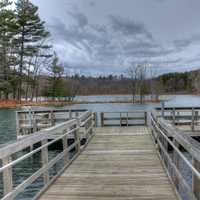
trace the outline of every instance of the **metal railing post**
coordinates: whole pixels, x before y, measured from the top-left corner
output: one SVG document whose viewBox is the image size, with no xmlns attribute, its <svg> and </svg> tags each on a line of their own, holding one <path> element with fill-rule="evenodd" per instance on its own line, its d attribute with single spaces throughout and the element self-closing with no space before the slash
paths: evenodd
<svg viewBox="0 0 200 200">
<path fill-rule="evenodd" d="M 41 152 L 42 158 L 42 163 L 43 167 L 47 166 L 48 162 L 48 147 L 44 147 Z M 49 174 L 48 169 L 47 167 L 43 175 L 44 182 L 46 185 L 49 181 Z M 43 146 L 44 145 L 48 143 L 48 140 L 46 139 L 41 142 Z"/>
<path fill-rule="evenodd" d="M 200 200 L 200 180 L 193 172 L 192 174 L 192 190 L 194 194 L 197 199 L 198 200 Z M 200 162 L 193 158 L 192 162 L 194 167 L 199 171 L 200 171 Z"/>
<path fill-rule="evenodd" d="M 4 196 L 11 192 L 12 192 L 13 187 L 12 172 L 12 167 L 8 167 L 10 168 L 6 168 L 3 172 L 3 182 Z M 3 158 L 2 161 L 3 166 L 4 166 L 10 163 L 12 160 L 11 156 L 10 156 Z"/>
<path fill-rule="evenodd" d="M 192 109 L 192 113 L 191 126 L 191 130 L 194 131 L 194 127 L 195 123 L 194 124 L 195 118 L 195 111 L 193 107 Z"/>
<path fill-rule="evenodd" d="M 80 151 L 80 144 L 81 146 L 80 141 L 81 143 L 80 138 L 80 130 L 81 122 L 79 118 L 77 120 L 77 128 L 78 128 L 75 132 L 75 142 L 77 142 L 77 146 L 76 144 L 77 148 L 77 152 L 79 155 Z"/>
<path fill-rule="evenodd" d="M 102 111 L 101 116 L 101 127 L 104 127 L 104 113 Z"/>
<path fill-rule="evenodd" d="M 66 150 L 68 147 L 68 138 L 66 134 L 64 137 L 63 135 L 62 141 L 63 151 L 67 151 Z M 64 164 L 66 165 L 68 161 L 69 157 L 68 156 L 68 152 L 66 152 L 64 158 Z M 68 128 L 67 130 L 64 130 L 63 133 L 64 134 L 68 132 Z"/>
<path fill-rule="evenodd" d="M 144 112 L 144 116 L 145 126 L 149 125 L 148 124 L 147 119 L 147 111 Z"/>
</svg>

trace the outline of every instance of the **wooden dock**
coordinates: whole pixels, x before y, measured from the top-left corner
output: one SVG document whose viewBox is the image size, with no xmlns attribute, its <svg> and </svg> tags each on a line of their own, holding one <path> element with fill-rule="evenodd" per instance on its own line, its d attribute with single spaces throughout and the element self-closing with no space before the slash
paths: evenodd
<svg viewBox="0 0 200 200">
<path fill-rule="evenodd" d="M 0 150 L 0 200 L 8 200 L 21 199 L 17 195 L 29 194 L 33 200 L 125 200 L 171 200 L 175 199 L 188 200 L 200 200 L 200 144 L 188 134 L 181 130 L 176 128 L 174 123 L 171 123 L 168 118 L 162 117 L 159 112 L 155 110 L 149 111 L 134 111 L 108 112 L 100 113 L 100 119 L 97 114 L 89 110 L 79 113 L 75 110 L 75 116 L 64 119 L 64 122 L 56 124 L 49 128 L 40 130 L 21 139 L 13 143 L 3 146 Z M 29 112 L 20 113 L 22 122 L 26 123 L 33 119 L 32 122 L 38 122 L 37 114 L 46 114 L 46 111 L 40 111 L 41 113 L 34 112 L 34 117 L 27 118 Z M 18 164 L 24 164 L 24 167 L 30 169 L 28 173 L 25 177 L 21 177 L 20 171 L 16 174 L 16 168 Z M 59 142 L 60 148 L 52 158 L 52 145 L 58 145 Z M 32 170 L 32 160 L 35 160 L 38 167 L 36 171 Z M 13 177 L 17 175 L 23 180 L 16 185 L 16 181 Z M 70 116 L 71 111 L 59 110 L 54 113 L 66 113 Z M 196 109 L 193 108 L 192 120 L 196 115 Z M 174 121 L 179 120 L 174 111 L 173 117 Z M 38 190 L 32 195 L 31 187 Z M 189 123 L 193 127 L 195 121 L 193 120 Z M 36 186 L 39 183 L 41 187 Z"/>
<path fill-rule="evenodd" d="M 137 126 L 133 127 L 111 127 L 97 128 L 93 137 L 89 144 L 86 148 L 79 156 L 64 172 L 54 183 L 38 200 L 69 200 L 127 200 L 135 199 L 134 200 L 150 199 L 155 200 L 172 200 L 177 198 L 168 178 L 162 166 L 158 156 L 151 136 L 147 127 L 143 126 Z"/>
</svg>

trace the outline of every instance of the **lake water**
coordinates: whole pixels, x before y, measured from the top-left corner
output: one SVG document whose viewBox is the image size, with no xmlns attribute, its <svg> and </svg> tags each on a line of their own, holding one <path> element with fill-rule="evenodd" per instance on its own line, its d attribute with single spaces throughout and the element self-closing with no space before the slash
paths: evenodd
<svg viewBox="0 0 200 200">
<path fill-rule="evenodd" d="M 76 109 L 88 109 L 92 110 L 96 112 L 107 111 L 132 111 L 138 109 L 150 109 L 155 106 L 159 106 L 159 104 L 142 104 L 144 105 L 138 104 L 130 104 L 132 103 L 126 104 L 122 103 L 122 104 L 115 103 L 109 104 L 110 103 L 106 104 L 78 104 L 66 106 L 63 108 Z M 4 144 L 16 140 L 16 126 L 15 115 L 16 109 L 0 109 L 0 144 Z M 178 106 L 182 107 L 191 106 L 200 106 L 200 96 L 190 95 L 164 95 L 166 96 L 162 96 L 159 98 L 166 100 L 165 105 L 168 106 Z M 94 101 L 101 100 L 122 100 L 131 99 L 131 95 L 106 95 L 102 96 L 78 96 L 77 99 L 82 100 L 90 100 Z M 34 107 L 33 109 L 38 110 L 36 109 L 41 109 L 41 107 Z M 48 107 L 43 107 L 43 109 L 51 109 Z"/>
<path fill-rule="evenodd" d="M 16 124 L 15 113 L 18 109 L 0 109 L 0 145 L 4 145 L 7 143 L 11 143 L 16 140 Z M 159 104 L 142 104 L 144 105 L 136 104 L 125 104 L 114 103 L 110 104 L 79 104 L 67 106 L 63 108 L 76 109 L 88 109 L 92 110 L 96 112 L 107 111 L 131 111 L 139 109 L 144 109 L 148 110 L 156 106 L 159 106 Z M 13 178 L 15 186 L 25 179 L 25 177 L 29 176 L 31 172 L 35 171 L 40 168 L 41 163 L 40 161 L 40 157 L 38 154 L 29 160 L 27 160 L 14 168 L 14 176 Z M 161 99 L 166 100 L 165 105 L 168 106 L 178 106 L 182 107 L 191 106 L 200 106 L 200 96 L 188 95 L 182 95 L 172 96 L 161 96 Z M 109 101 L 114 100 L 124 100 L 131 99 L 131 95 L 119 96 L 114 95 L 112 96 L 82 96 L 76 97 L 80 100 L 87 100 L 96 101 L 101 100 L 101 101 L 105 100 Z M 30 187 L 23 193 L 16 198 L 18 200 L 27 200 L 32 198 L 35 193 L 42 187 L 42 180 L 39 180 Z M 2 195 L 1 184 L 1 179 L 0 182 L 0 196 Z M 57 152 L 51 152 L 53 158 Z M 57 169 L 53 170 L 50 174 L 56 173 Z M 33 109 L 38 110 L 36 109 L 41 109 L 41 107 L 35 107 Z M 50 107 L 42 107 L 44 109 L 50 109 Z M 30 169 L 30 162 L 32 167 Z M 183 171 L 187 174 L 186 170 Z"/>
<path fill-rule="evenodd" d="M 193 106 L 200 106 L 200 96 L 194 95 L 161 95 L 160 98 L 161 100 L 165 100 L 167 106 L 191 106 L 191 102 Z M 97 95 L 95 96 L 78 96 L 74 99 L 78 100 L 95 102 L 96 101 L 109 101 L 116 100 L 120 101 L 127 100 L 132 100 L 132 96 L 130 95 Z M 145 98 L 150 100 L 150 96 L 146 96 Z M 134 106 L 136 105 L 130 104 L 133 106 L 132 108 L 136 107 Z M 137 105 L 135 106 L 137 107 Z"/>
</svg>

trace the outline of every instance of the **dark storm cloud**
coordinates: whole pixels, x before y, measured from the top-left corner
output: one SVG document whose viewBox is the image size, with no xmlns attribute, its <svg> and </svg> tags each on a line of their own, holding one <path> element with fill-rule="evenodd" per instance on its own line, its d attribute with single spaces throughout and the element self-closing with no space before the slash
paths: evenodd
<svg viewBox="0 0 200 200">
<path fill-rule="evenodd" d="M 199 52 L 200 40 L 200 24 L 199 22 L 200 14 L 199 10 L 200 6 L 200 1 L 194 0 L 128 0 L 124 1 L 120 0 L 61 0 L 57 1 L 53 0 L 31 0 L 39 6 L 40 14 L 46 22 L 47 20 L 48 28 L 52 34 L 54 46 L 62 62 L 66 64 L 70 71 L 79 72 L 88 74 L 115 73 L 123 73 L 130 65 L 140 63 L 148 63 L 160 71 L 165 72 L 172 70 L 194 69 L 200 66 Z"/>
<path fill-rule="evenodd" d="M 81 27 L 86 27 L 84 26 L 88 25 L 88 18 L 83 14 L 79 12 L 68 12 L 69 15 L 74 18 L 77 23 L 77 25 Z"/>
<path fill-rule="evenodd" d="M 138 49 L 142 49 L 144 48 L 148 49 L 161 48 L 161 47 L 158 43 L 150 41 L 138 40 L 134 41 L 133 41 L 126 43 L 128 44 L 125 44 L 124 48 L 128 49 L 128 50 L 133 48 L 133 47 Z"/>
<path fill-rule="evenodd" d="M 152 49 L 146 49 L 148 48 L 142 49 L 141 50 L 135 49 L 133 48 L 132 50 L 128 52 L 130 54 L 136 57 L 141 58 L 150 58 L 154 57 L 165 56 L 173 52 L 174 51 L 168 50 Z"/>
<path fill-rule="evenodd" d="M 188 40 L 176 40 L 175 39 L 174 44 L 177 50 L 181 50 L 188 47 L 191 43 L 191 41 L 187 39 Z"/>
<path fill-rule="evenodd" d="M 86 22 L 87 22 L 86 17 L 83 16 L 85 15 L 74 15 L 72 16 L 77 16 L 77 20 L 76 22 L 80 25 L 74 25 L 67 27 L 62 21 L 58 19 L 54 19 L 54 23 L 48 26 L 51 29 L 54 36 L 55 42 L 59 42 L 64 43 L 62 42 L 68 43 L 81 50 L 87 50 L 89 54 L 90 52 L 91 54 L 90 49 L 91 48 L 97 43 L 103 45 L 104 41 L 105 43 L 105 38 L 102 38 L 98 31 L 93 27 L 89 26 Z"/>
<path fill-rule="evenodd" d="M 115 16 L 111 15 L 109 16 L 111 23 L 111 25 L 114 31 L 118 32 L 122 32 L 121 33 L 129 36 L 132 35 L 145 35 L 147 38 L 152 39 L 154 39 L 153 38 L 152 34 L 148 31 L 144 25 L 144 24 L 136 22 L 127 18 L 123 18 L 119 16 Z"/>
<path fill-rule="evenodd" d="M 53 22 L 49 27 L 54 36 L 55 42 L 57 44 L 62 43 L 62 45 L 70 44 L 74 48 L 76 49 L 75 53 L 84 52 L 84 55 L 87 54 L 87 62 L 83 63 L 83 61 L 76 60 L 76 62 L 71 62 L 71 66 L 73 65 L 76 70 L 81 70 L 86 69 L 92 64 L 94 70 L 98 71 L 98 66 L 101 71 L 107 72 L 106 67 L 109 66 L 109 70 L 111 70 L 111 65 L 114 71 L 119 71 L 123 72 L 127 66 L 124 65 L 128 65 L 136 58 L 143 59 L 143 61 L 139 60 L 138 59 L 138 63 L 146 61 L 146 59 L 154 57 L 165 56 L 173 52 L 173 50 L 166 49 L 154 41 L 153 37 L 145 27 L 143 24 L 135 22 L 133 23 L 128 20 L 120 18 L 117 16 L 109 16 L 109 22 L 105 25 L 89 24 L 89 21 L 86 16 L 82 13 L 72 13 L 68 14 L 73 17 L 74 24 L 69 26 L 65 25 L 61 20 L 56 18 Z"/>
<path fill-rule="evenodd" d="M 184 39 L 175 40 L 174 43 L 175 47 L 178 49 L 184 49 L 190 46 L 191 45 L 195 45 L 200 44 L 200 34 L 196 35 L 194 35 L 188 38 Z"/>
</svg>

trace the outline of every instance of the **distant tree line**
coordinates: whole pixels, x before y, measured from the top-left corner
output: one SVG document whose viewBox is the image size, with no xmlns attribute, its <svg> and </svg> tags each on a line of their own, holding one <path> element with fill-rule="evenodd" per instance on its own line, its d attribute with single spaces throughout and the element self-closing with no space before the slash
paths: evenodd
<svg viewBox="0 0 200 200">
<path fill-rule="evenodd" d="M 156 77 L 148 77 L 146 69 L 138 70 L 136 76 L 134 72 L 131 77 L 129 72 L 129 76 L 119 75 L 121 76 L 116 76 L 110 75 L 106 76 L 90 77 L 78 74 L 71 76 L 66 75 L 58 76 L 60 80 L 60 85 L 54 86 L 51 84 L 49 84 L 49 79 L 53 79 L 53 76 L 41 76 L 38 78 L 40 87 L 39 92 L 39 96 L 46 97 L 52 99 L 67 99 L 71 100 L 77 95 L 113 95 L 117 94 L 132 95 L 133 97 L 133 102 L 139 102 L 143 103 L 145 100 L 145 96 L 149 96 L 152 101 L 158 101 L 160 95 L 165 94 L 193 93 L 200 93 L 200 71 L 189 72 L 181 73 L 172 73 L 166 74 Z M 55 95 L 49 94 L 49 91 L 54 91 L 48 87 L 57 87 Z M 66 96 L 63 94 L 68 94 Z"/>
<path fill-rule="evenodd" d="M 155 76 L 155 74 L 152 69 L 147 67 L 147 65 L 137 65 L 129 68 L 128 74 L 131 81 L 131 93 L 133 97 L 133 102 L 134 102 L 139 99 L 139 103 L 143 103 L 145 99 L 144 99 L 146 95 L 150 95 L 152 101 L 158 101 L 159 99 L 159 95 L 164 94 L 190 93 L 200 93 L 200 71 L 198 70 L 189 72 L 177 73 L 179 72 L 164 74 L 159 76 Z"/>
</svg>

